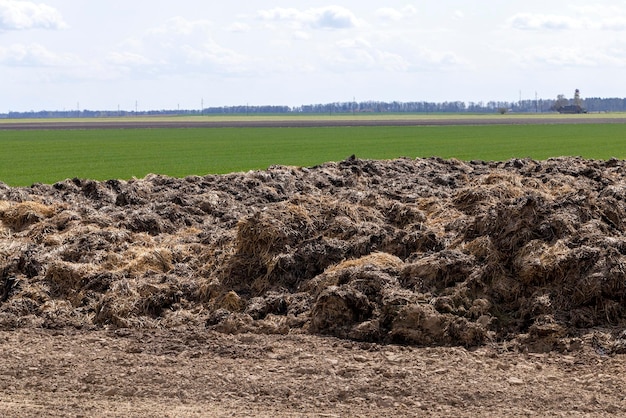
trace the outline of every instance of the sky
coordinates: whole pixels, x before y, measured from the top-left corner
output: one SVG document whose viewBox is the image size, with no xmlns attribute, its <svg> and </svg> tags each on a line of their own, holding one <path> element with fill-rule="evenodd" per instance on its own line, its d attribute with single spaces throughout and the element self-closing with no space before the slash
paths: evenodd
<svg viewBox="0 0 626 418">
<path fill-rule="evenodd" d="M 573 1 L 563 2 L 539 0 L 440 0 L 408 1 L 340 0 L 308 1 L 231 0 L 212 2 L 201 0 L 0 0 L 0 112 L 40 110 L 131 110 L 198 109 L 211 106 L 258 105 L 291 105 L 359 101 L 449 101 L 482 102 L 556 97 L 560 93 L 572 98 L 575 89 L 580 89 L 582 97 L 626 97 L 626 0 Z"/>
</svg>

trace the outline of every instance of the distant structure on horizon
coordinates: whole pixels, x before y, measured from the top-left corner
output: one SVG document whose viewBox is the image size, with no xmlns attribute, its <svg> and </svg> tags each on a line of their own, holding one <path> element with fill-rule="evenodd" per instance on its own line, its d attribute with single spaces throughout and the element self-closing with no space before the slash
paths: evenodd
<svg viewBox="0 0 626 418">
<path fill-rule="evenodd" d="M 582 107 L 582 101 L 580 97 L 580 93 L 579 89 L 575 89 L 573 104 L 567 104 L 568 101 L 561 95 L 558 97 L 554 107 L 555 110 L 562 114 L 578 114 L 587 113 L 586 109 Z"/>
<path fill-rule="evenodd" d="M 394 101 L 389 102 L 372 100 L 358 102 L 354 101 L 311 104 L 297 106 L 271 105 L 204 106 L 206 102 L 201 100 L 201 109 L 182 109 L 178 106 L 172 109 L 150 110 L 140 110 L 136 107 L 130 111 L 118 108 L 114 110 L 92 110 L 86 109 L 23 111 L 0 112 L 0 119 L 57 118 L 92 118 L 154 116 L 197 116 L 210 117 L 214 115 L 247 115 L 245 116 L 284 114 L 324 114 L 328 115 L 390 113 L 406 114 L 408 113 L 421 114 L 459 113 L 488 114 L 513 112 L 518 113 L 545 113 L 554 112 L 575 114 L 588 113 L 626 112 L 626 97 L 589 97 L 581 98 L 580 90 L 576 89 L 573 101 L 562 94 L 553 99 L 541 99 L 537 95 L 532 99 L 509 101 L 470 102 L 458 101 L 433 102 L 423 101 L 412 101 L 408 102 Z"/>
</svg>

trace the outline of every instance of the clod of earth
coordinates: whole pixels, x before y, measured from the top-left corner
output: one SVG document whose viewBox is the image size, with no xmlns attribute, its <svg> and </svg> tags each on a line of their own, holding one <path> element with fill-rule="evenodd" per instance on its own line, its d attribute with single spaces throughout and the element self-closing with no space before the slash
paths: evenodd
<svg viewBox="0 0 626 418">
<path fill-rule="evenodd" d="M 273 166 L 264 171 L 176 179 L 152 174 L 143 179 L 98 181 L 70 179 L 51 185 L 36 184 L 27 188 L 12 188 L 0 183 L 0 327 L 208 327 L 231 333 L 317 333 L 370 342 L 475 346 L 491 342 L 510 342 L 536 350 L 560 349 L 573 344 L 593 328 L 618 329 L 626 320 L 626 163 L 619 160 L 600 161 L 571 158 L 493 162 L 429 159 L 363 160 L 354 158 L 309 168 Z M 616 332 L 602 343 L 604 349 L 622 350 L 624 337 Z"/>
</svg>

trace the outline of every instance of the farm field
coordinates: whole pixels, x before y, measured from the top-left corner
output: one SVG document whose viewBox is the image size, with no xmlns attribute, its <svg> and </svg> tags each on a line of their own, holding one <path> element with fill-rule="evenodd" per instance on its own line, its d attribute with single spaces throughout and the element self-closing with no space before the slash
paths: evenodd
<svg viewBox="0 0 626 418">
<path fill-rule="evenodd" d="M 436 417 L 513 416 L 625 416 L 626 373 L 626 172 L 624 123 L 618 118 L 611 122 L 552 119 L 550 123 L 462 124 L 403 126 L 202 127 L 195 125 L 154 129 L 108 125 L 0 130 L 0 351 L 4 360 L 0 365 L 0 415 L 6 417 L 73 416 L 178 416 L 339 417 L 421 416 Z"/>
<path fill-rule="evenodd" d="M 403 156 L 412 158 L 434 156 L 467 160 L 503 160 L 514 157 L 540 159 L 558 156 L 580 156 L 597 159 L 622 158 L 626 156 L 626 123 L 561 123 L 553 124 L 456 125 L 444 126 L 340 126 L 317 127 L 169 128 L 0 130 L 0 181 L 13 186 L 25 186 L 34 183 L 51 183 L 74 177 L 100 180 L 140 178 L 151 172 L 178 177 L 190 175 L 218 174 L 268 168 L 272 165 L 312 166 L 328 161 L 338 161 L 352 155 L 369 159 L 389 159 Z"/>
</svg>

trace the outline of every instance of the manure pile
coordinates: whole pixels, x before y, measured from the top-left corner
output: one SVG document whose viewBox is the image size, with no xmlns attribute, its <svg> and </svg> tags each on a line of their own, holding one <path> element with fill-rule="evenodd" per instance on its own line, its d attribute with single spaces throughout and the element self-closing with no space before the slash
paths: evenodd
<svg viewBox="0 0 626 418">
<path fill-rule="evenodd" d="M 620 160 L 596 161 L 577 158 L 492 162 L 433 159 L 362 160 L 354 158 L 309 168 L 273 166 L 264 171 L 176 179 L 158 175 L 127 181 L 66 180 L 52 185 L 12 188 L 0 183 L 0 327 L 92 328 L 103 327 L 207 327 L 224 332 L 288 333 L 305 332 L 373 342 L 393 342 L 420 345 L 479 345 L 491 342 L 512 342 L 537 349 L 566 349 L 592 328 L 619 329 L 626 317 L 626 163 Z M 626 340 L 616 331 L 610 338 L 610 348 L 626 347 Z"/>
</svg>

